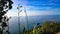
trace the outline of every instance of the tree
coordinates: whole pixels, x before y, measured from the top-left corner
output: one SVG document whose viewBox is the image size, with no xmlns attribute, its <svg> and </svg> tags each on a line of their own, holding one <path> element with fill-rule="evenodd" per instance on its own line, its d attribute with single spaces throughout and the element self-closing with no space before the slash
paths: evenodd
<svg viewBox="0 0 60 34">
<path fill-rule="evenodd" d="M 11 9 L 12 7 L 13 2 L 10 0 L 0 0 L 0 34 L 3 34 L 4 27 L 8 26 L 6 24 L 6 22 L 2 22 L 3 18 L 5 19 L 7 18 L 3 16 L 7 13 L 7 11 Z"/>
</svg>

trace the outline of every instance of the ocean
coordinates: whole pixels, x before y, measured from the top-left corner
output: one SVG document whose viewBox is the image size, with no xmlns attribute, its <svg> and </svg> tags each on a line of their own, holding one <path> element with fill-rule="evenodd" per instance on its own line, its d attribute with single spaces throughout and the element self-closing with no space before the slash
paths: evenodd
<svg viewBox="0 0 60 34">
<path fill-rule="evenodd" d="M 45 21 L 53 21 L 60 22 L 60 15 L 39 15 L 37 16 L 30 16 L 26 17 L 28 18 L 28 27 L 29 29 L 33 29 L 35 24 L 40 23 L 41 26 Z M 19 29 L 18 28 L 18 17 L 17 16 L 13 16 L 9 21 L 9 30 L 11 33 L 12 34 L 18 34 Z M 21 31 L 22 31 L 25 25 L 24 26 L 25 22 L 25 19 L 22 15 L 20 18 L 20 27 Z"/>
</svg>

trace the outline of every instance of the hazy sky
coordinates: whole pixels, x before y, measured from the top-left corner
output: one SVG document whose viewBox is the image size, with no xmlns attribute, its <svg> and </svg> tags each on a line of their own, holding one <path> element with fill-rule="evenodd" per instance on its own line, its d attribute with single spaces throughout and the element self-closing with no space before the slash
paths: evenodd
<svg viewBox="0 0 60 34">
<path fill-rule="evenodd" d="M 11 0 L 15 3 L 12 5 L 14 7 L 6 14 L 10 16 L 11 16 L 15 15 L 13 16 L 17 16 L 17 11 L 18 13 L 17 8 L 18 4 L 19 4 L 26 8 L 26 9 L 28 16 L 32 16 L 41 15 L 60 15 L 60 0 Z M 22 12 L 21 14 L 23 17 L 24 13 L 24 12 Z M 22 10 L 24 10 L 23 8 Z"/>
</svg>

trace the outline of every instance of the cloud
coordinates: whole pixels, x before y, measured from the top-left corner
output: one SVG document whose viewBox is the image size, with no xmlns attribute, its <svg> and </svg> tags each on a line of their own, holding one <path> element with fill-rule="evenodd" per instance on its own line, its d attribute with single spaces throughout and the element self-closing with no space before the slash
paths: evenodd
<svg viewBox="0 0 60 34">
<path fill-rule="evenodd" d="M 30 0 L 12 0 L 14 2 L 12 10 L 9 11 L 6 15 L 8 15 L 8 16 L 17 16 L 18 11 L 17 11 L 17 7 L 19 3 L 21 5 L 26 8 L 27 14 L 28 14 L 28 16 L 36 16 L 36 15 L 60 15 L 60 8 L 59 8 L 60 6 L 59 6 L 60 4 L 59 4 L 59 0 L 54 1 L 54 0 L 32 0 L 30 1 Z M 54 7 L 54 6 L 59 6 L 59 7 Z M 22 10 L 24 10 L 23 8 Z M 24 12 L 23 15 L 24 15 Z M 53 7 L 52 6 L 53 6 Z"/>
<path fill-rule="evenodd" d="M 43 15 L 60 15 L 60 13 L 58 9 L 55 9 L 51 10 L 41 10 L 43 11 L 37 10 L 28 10 L 26 11 L 28 16 L 32 16 Z M 12 16 L 18 16 L 18 12 L 14 11 L 16 12 L 12 12 L 10 11 L 5 15 Z M 20 13 L 21 16 L 25 16 L 25 13 L 23 12 Z"/>
<path fill-rule="evenodd" d="M 58 0 L 43 0 L 35 1 L 36 0 L 29 2 L 28 6 L 29 5 L 41 6 L 39 5 L 44 6 L 48 6 L 46 5 L 50 6 L 48 5 L 56 6 L 60 5 L 60 3 L 59 5 L 60 1 Z"/>
</svg>

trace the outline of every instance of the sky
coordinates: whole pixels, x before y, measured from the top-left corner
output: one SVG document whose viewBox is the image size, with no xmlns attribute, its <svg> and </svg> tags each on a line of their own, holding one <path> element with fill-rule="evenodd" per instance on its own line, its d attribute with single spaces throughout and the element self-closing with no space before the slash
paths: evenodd
<svg viewBox="0 0 60 34">
<path fill-rule="evenodd" d="M 22 16 L 25 16 L 24 9 L 25 6 L 26 11 L 28 16 L 32 16 L 41 15 L 60 15 L 60 0 L 11 0 L 14 2 L 12 6 L 14 7 L 12 9 L 8 11 L 6 15 L 11 16 L 17 16 L 18 10 L 17 9 L 18 5 L 24 6 L 22 8 L 19 8 L 23 11 L 19 14 Z M 19 9 L 19 11 L 20 11 L 20 10 Z"/>
</svg>

